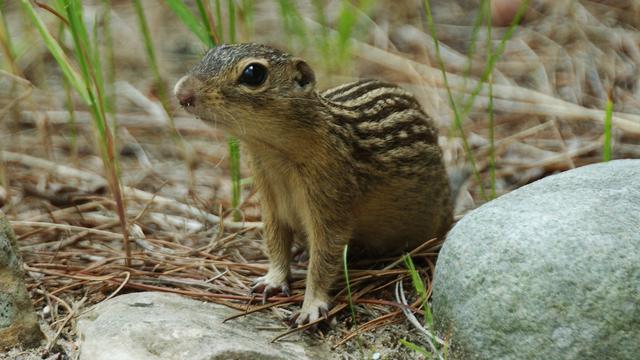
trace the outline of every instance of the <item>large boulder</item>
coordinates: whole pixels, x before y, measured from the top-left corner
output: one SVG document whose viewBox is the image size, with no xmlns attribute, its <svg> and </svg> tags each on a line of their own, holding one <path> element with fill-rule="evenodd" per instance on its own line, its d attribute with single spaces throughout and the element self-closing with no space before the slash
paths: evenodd
<svg viewBox="0 0 640 360">
<path fill-rule="evenodd" d="M 452 345 L 451 359 L 640 359 L 640 160 L 619 160 L 582 167 L 546 178 L 512 192 L 484 205 L 467 215 L 450 232 L 437 261 L 433 292 L 433 310 L 436 327 L 442 335 L 448 337 Z"/>
<path fill-rule="evenodd" d="M 275 331 L 258 330 L 267 327 L 272 328 L 275 324 L 272 319 L 261 314 L 250 315 L 223 323 L 224 319 L 238 312 L 220 305 L 190 299 L 173 294 L 154 292 L 145 292 L 122 295 L 99 304 L 96 308 L 80 319 L 78 327 L 81 340 L 80 353 L 80 360 L 171 360 L 258 359 L 329 359 L 333 357 L 327 344 L 306 345 L 303 341 L 292 342 L 286 341 L 271 343 L 272 339 L 283 330 Z"/>
<path fill-rule="evenodd" d="M 39 327 L 29 294 L 24 283 L 24 273 L 14 234 L 2 212 L 0 212 L 0 351 L 15 347 L 30 347 L 37 346 L 44 337 Z"/>
</svg>

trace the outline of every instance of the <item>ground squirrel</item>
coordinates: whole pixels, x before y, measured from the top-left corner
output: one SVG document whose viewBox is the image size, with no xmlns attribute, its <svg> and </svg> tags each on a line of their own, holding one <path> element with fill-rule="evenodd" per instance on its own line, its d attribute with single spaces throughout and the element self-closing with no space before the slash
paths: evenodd
<svg viewBox="0 0 640 360">
<path fill-rule="evenodd" d="M 255 281 L 254 290 L 262 290 L 265 297 L 279 291 L 288 294 L 289 265 L 294 237 L 305 239 L 309 255 L 309 261 L 304 301 L 295 323 L 304 324 L 327 314 L 330 300 L 329 292 L 340 269 L 343 248 L 348 243 L 350 252 L 374 256 L 397 254 L 410 249 L 435 236 L 444 236 L 452 221 L 452 208 L 448 180 L 437 139 L 437 131 L 415 98 L 397 85 L 375 80 L 356 81 L 321 92 L 316 92 L 314 72 L 305 61 L 273 48 L 256 44 L 221 45 L 208 51 L 200 63 L 175 85 L 175 94 L 181 105 L 189 112 L 207 121 L 214 121 L 242 142 L 251 159 L 254 181 L 260 194 L 267 249 L 270 262 L 267 274 Z"/>
</svg>

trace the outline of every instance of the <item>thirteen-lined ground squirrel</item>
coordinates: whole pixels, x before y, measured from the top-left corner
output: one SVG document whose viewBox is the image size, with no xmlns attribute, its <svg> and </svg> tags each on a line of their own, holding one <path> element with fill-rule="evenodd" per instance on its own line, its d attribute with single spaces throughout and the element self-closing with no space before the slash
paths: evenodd
<svg viewBox="0 0 640 360">
<path fill-rule="evenodd" d="M 315 320 L 327 313 L 330 300 L 329 292 L 340 268 L 344 244 L 350 244 L 350 251 L 372 256 L 396 253 L 408 250 L 433 237 L 445 235 L 452 221 L 452 209 L 448 181 L 437 140 L 437 131 L 414 97 L 406 91 L 392 84 L 371 80 L 353 82 L 320 93 L 315 90 L 315 75 L 307 63 L 273 48 L 256 44 L 223 45 L 210 50 L 199 64 L 176 84 L 175 93 L 181 105 L 189 112 L 205 120 L 217 122 L 227 131 L 241 140 L 250 156 L 256 185 L 261 195 L 266 242 L 270 261 L 268 273 L 256 281 L 254 290 L 263 292 L 265 297 L 277 291 L 288 293 L 289 264 L 294 237 L 305 239 L 310 255 L 304 301 L 296 323 L 301 324 Z"/>
</svg>

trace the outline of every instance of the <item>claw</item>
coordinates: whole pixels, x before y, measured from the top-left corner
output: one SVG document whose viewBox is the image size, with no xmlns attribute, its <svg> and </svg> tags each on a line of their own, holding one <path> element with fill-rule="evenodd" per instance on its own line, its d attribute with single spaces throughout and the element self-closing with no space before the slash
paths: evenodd
<svg viewBox="0 0 640 360">
<path fill-rule="evenodd" d="M 250 291 L 249 290 L 250 295 L 253 295 L 257 293 L 261 293 L 264 291 L 265 285 L 263 284 L 254 284 L 256 283 L 252 284 Z"/>
<path fill-rule="evenodd" d="M 262 304 L 266 304 L 267 300 L 271 295 L 276 294 L 280 292 L 286 295 L 286 296 L 290 296 L 290 288 L 288 283 L 286 280 L 282 281 L 275 281 L 267 273 L 267 275 L 259 278 L 253 281 L 250 291 L 251 294 L 262 293 Z"/>
<path fill-rule="evenodd" d="M 298 318 L 300 314 L 301 313 L 297 312 L 287 319 L 288 324 L 290 329 L 292 329 L 298 326 L 297 321 Z"/>
<path fill-rule="evenodd" d="M 328 320 L 328 309 L 326 308 L 320 308 L 320 312 L 322 316 L 325 320 L 325 321 Z"/>
<path fill-rule="evenodd" d="M 302 326 L 310 322 L 311 322 L 309 314 L 303 313 L 302 312 L 298 314 L 300 316 L 297 316 L 296 323 L 298 326 Z"/>
<path fill-rule="evenodd" d="M 324 319 L 324 322 L 328 322 L 329 316 L 329 306 L 328 302 L 318 299 L 312 300 L 307 304 L 303 304 L 301 311 L 297 313 L 290 317 L 291 327 L 295 327 L 296 326 L 300 327 L 315 321 L 319 319 Z M 318 329 L 318 324 L 314 324 L 308 329 L 312 332 L 316 332 Z"/>
<path fill-rule="evenodd" d="M 266 284 L 261 282 L 260 279 L 261 278 L 258 278 L 251 283 L 251 287 L 250 292 L 252 294 L 259 292 L 262 292 L 263 289 Z"/>
</svg>

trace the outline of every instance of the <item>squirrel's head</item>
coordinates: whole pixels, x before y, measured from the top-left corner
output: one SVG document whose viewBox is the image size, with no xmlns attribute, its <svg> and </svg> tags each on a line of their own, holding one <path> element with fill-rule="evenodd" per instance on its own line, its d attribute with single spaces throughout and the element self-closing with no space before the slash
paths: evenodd
<svg viewBox="0 0 640 360">
<path fill-rule="evenodd" d="M 209 50 L 199 64 L 194 67 L 188 74 L 179 80 L 174 89 L 175 95 L 182 106 L 189 112 L 205 120 L 216 121 L 233 134 L 240 136 L 249 126 L 257 131 L 272 126 L 274 121 L 283 121 L 299 114 L 305 106 L 305 102 L 312 102 L 314 98 L 315 74 L 307 63 L 279 50 L 263 45 L 248 43 L 233 45 L 222 45 Z"/>
</svg>

